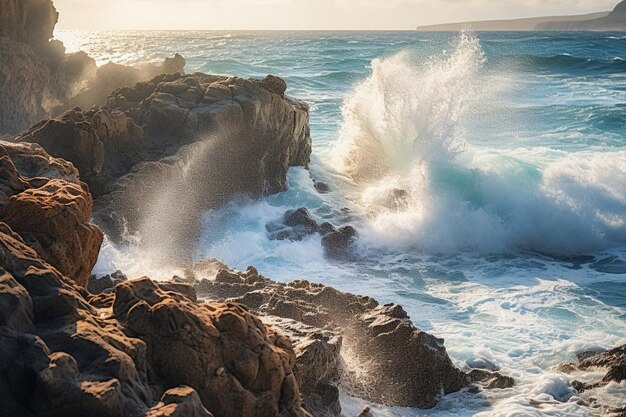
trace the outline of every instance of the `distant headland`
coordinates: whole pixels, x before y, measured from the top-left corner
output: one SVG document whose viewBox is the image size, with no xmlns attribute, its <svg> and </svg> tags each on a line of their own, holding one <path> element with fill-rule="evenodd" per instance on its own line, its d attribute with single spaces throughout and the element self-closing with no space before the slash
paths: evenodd
<svg viewBox="0 0 626 417">
<path fill-rule="evenodd" d="M 613 10 L 582 15 L 555 16 L 503 20 L 490 20 L 441 24 L 417 27 L 417 31 L 457 31 L 465 29 L 470 29 L 478 31 L 626 31 L 626 0 L 619 3 Z"/>
</svg>

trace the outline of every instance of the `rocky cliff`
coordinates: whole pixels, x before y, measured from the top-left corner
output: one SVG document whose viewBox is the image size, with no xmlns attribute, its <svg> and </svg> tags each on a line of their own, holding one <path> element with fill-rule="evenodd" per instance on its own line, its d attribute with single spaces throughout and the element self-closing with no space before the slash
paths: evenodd
<svg viewBox="0 0 626 417">
<path fill-rule="evenodd" d="M 143 68 L 133 68 L 112 64 L 97 68 L 95 61 L 83 53 L 66 54 L 63 44 L 57 40 L 52 40 L 54 29 L 58 19 L 58 14 L 51 0 L 1 0 L 0 5 L 0 86 L 0 133 L 15 133 L 24 129 L 43 118 L 60 113 L 73 105 L 89 106 L 104 103 L 108 94 L 115 88 L 132 85 L 139 81 L 151 78 L 162 73 L 182 72 L 185 64 L 184 59 L 179 56 L 165 60 L 162 64 L 147 66 Z M 78 84 L 86 86 L 78 90 Z"/>
<path fill-rule="evenodd" d="M 583 30 L 606 31 L 626 31 L 626 1 L 621 1 L 608 15 L 590 19 L 586 19 L 581 21 L 552 21 L 539 24 L 536 29 L 539 30 L 555 30 L 574 31 Z"/>
<path fill-rule="evenodd" d="M 2 181 L 0 224 L 0 396 L 3 412 L 14 417 L 29 416 L 225 416 L 309 416 L 301 405 L 298 381 L 294 375 L 295 353 L 288 339 L 265 325 L 245 308 L 236 304 L 198 303 L 192 289 L 172 286 L 160 286 L 147 279 L 123 283 L 109 296 L 92 296 L 85 289 L 82 274 L 90 271 L 100 246 L 102 234 L 90 222 L 90 197 L 72 165 L 49 156 L 38 145 L 17 145 L 4 142 L 0 144 Z M 81 256 L 80 248 L 87 248 L 90 255 Z M 19 213 L 22 209 L 29 213 L 28 219 Z M 33 224 L 44 228 L 33 231 Z M 57 227 L 55 221 L 66 222 Z"/>
</svg>

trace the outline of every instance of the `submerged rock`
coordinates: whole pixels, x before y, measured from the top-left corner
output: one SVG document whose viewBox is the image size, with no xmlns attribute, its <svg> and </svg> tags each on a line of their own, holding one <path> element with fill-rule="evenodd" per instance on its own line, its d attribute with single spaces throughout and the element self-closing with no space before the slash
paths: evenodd
<svg viewBox="0 0 626 417">
<path fill-rule="evenodd" d="M 575 363 L 570 362 L 559 365 L 560 372 L 570 373 L 574 371 L 604 370 L 608 371 L 601 380 L 593 383 L 584 383 L 576 380 L 572 384 L 573 387 L 580 392 L 604 386 L 612 382 L 620 382 L 626 380 L 626 344 L 611 350 L 602 352 L 586 352 L 582 355 L 578 356 L 579 361 Z"/>
<path fill-rule="evenodd" d="M 513 387 L 515 383 L 514 379 L 508 376 L 503 375 L 498 372 L 492 372 L 487 370 L 477 369 L 472 369 L 468 374 L 469 379 L 473 382 L 478 382 L 486 389 L 504 389 Z"/>
<path fill-rule="evenodd" d="M 353 226 L 345 226 L 339 229 L 330 223 L 326 222 L 319 225 L 307 208 L 299 208 L 299 209 L 287 211 L 283 217 L 282 222 L 278 223 L 270 223 L 265 226 L 270 239 L 275 240 L 283 240 L 300 241 L 311 235 L 318 234 L 322 236 L 321 242 L 325 256 L 329 259 L 339 261 L 346 261 L 356 258 L 356 245 L 358 233 Z"/>
</svg>

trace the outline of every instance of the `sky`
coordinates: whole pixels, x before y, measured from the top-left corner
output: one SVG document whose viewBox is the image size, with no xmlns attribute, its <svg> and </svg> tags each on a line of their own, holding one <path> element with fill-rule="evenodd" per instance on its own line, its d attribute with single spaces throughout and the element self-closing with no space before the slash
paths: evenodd
<svg viewBox="0 0 626 417">
<path fill-rule="evenodd" d="M 314 30 L 411 30 L 420 25 L 463 21 L 589 13 L 597 11 L 611 10 L 619 0 L 107 0 L 53 0 L 61 15 L 58 29 L 115 30 L 124 29 L 213 30 Z"/>
</svg>

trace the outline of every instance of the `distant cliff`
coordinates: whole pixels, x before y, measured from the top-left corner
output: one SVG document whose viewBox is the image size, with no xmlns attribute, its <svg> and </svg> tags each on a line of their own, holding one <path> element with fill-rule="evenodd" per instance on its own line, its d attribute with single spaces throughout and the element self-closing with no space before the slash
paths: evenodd
<svg viewBox="0 0 626 417">
<path fill-rule="evenodd" d="M 624 0 L 617 5 L 614 10 L 607 15 L 598 18 L 580 21 L 554 21 L 542 23 L 537 26 L 537 30 L 583 30 L 606 31 L 626 31 L 626 0 Z"/>
<path fill-rule="evenodd" d="M 527 18 L 521 19 L 480 21 L 452 23 L 418 27 L 417 31 L 457 31 L 467 29 L 478 31 L 585 31 L 626 31 L 626 0 L 622 0 L 611 12 L 601 12 L 583 15 L 567 16 Z"/>
<path fill-rule="evenodd" d="M 494 20 L 465 22 L 451 23 L 417 27 L 417 31 L 458 31 L 468 29 L 476 31 L 530 31 L 539 30 L 538 27 L 545 24 L 565 22 L 570 23 L 574 23 L 578 21 L 587 21 L 602 18 L 608 16 L 610 12 L 609 11 L 583 15 L 542 17 L 504 20 Z"/>
</svg>

